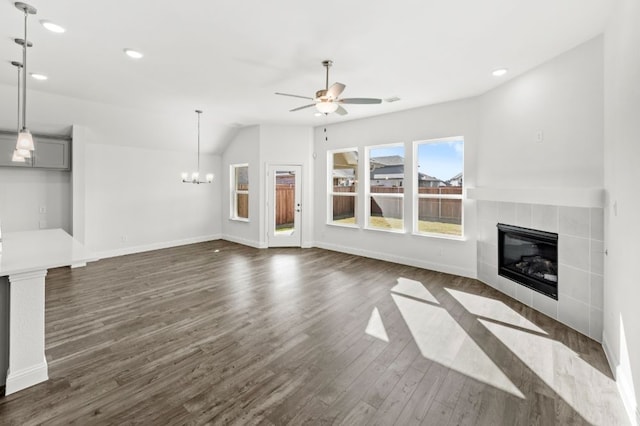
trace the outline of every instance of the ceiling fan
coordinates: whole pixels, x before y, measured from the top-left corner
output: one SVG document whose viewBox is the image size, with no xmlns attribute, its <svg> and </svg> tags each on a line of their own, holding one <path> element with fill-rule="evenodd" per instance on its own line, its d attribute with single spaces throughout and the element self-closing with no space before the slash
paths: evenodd
<svg viewBox="0 0 640 426">
<path fill-rule="evenodd" d="M 329 87 L 329 69 L 334 62 L 330 60 L 326 60 L 321 63 L 326 68 L 326 78 L 325 89 L 321 89 L 316 92 L 315 97 L 311 97 L 284 93 L 276 92 L 276 95 L 288 96 L 293 97 L 312 100 L 313 103 L 289 110 L 292 112 L 315 106 L 320 113 L 328 114 L 334 112 L 340 115 L 345 115 L 349 112 L 343 108 L 341 104 L 380 104 L 383 100 L 375 98 L 338 98 L 346 86 L 337 82 Z"/>
</svg>

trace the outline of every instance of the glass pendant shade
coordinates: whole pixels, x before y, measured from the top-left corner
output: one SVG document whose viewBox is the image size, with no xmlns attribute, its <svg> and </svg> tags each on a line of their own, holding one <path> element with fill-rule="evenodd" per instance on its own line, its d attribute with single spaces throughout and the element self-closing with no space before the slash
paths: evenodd
<svg viewBox="0 0 640 426">
<path fill-rule="evenodd" d="M 18 152 L 18 150 L 14 150 L 12 158 L 12 162 L 15 162 L 22 163 L 26 162 L 25 158 L 21 156 Z"/>
<path fill-rule="evenodd" d="M 31 151 L 27 149 L 18 149 L 18 147 L 15 151 L 19 156 L 25 159 L 30 158 L 31 158 Z"/>
<path fill-rule="evenodd" d="M 206 178 L 207 183 L 212 183 L 214 178 L 214 175 L 212 174 L 208 174 L 207 173 Z"/>
<path fill-rule="evenodd" d="M 34 151 L 35 149 L 33 138 L 31 134 L 28 129 L 24 128 L 20 131 L 16 145 L 16 149 L 23 150 Z"/>
<path fill-rule="evenodd" d="M 336 103 L 328 101 L 322 101 L 316 104 L 316 109 L 320 112 L 326 114 L 334 112 L 338 109 L 339 105 Z"/>
</svg>

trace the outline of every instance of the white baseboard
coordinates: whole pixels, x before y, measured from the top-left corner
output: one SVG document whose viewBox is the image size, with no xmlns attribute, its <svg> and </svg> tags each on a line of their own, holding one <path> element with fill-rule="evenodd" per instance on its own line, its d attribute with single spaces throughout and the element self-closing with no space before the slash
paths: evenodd
<svg viewBox="0 0 640 426">
<path fill-rule="evenodd" d="M 262 243 L 258 241 L 252 240 L 247 239 L 227 234 L 222 234 L 221 239 L 232 242 L 251 247 L 260 249 L 267 248 L 266 243 Z"/>
<path fill-rule="evenodd" d="M 323 249 L 351 254 L 369 258 L 391 262 L 435 271 L 471 278 L 476 278 L 476 270 L 470 270 L 449 265 L 435 263 L 426 261 L 419 259 L 396 256 L 385 253 L 371 251 L 333 244 L 320 242 L 316 242 L 315 246 Z"/>
<path fill-rule="evenodd" d="M 48 366 L 45 360 L 42 363 L 35 365 L 23 370 L 16 372 L 9 370 L 7 375 L 5 391 L 5 395 L 9 395 L 29 387 L 48 380 Z"/>
<path fill-rule="evenodd" d="M 603 333 L 603 343 L 602 345 L 608 362 L 617 384 L 618 390 L 628 415 L 630 422 L 632 426 L 640 426 L 640 407 L 634 397 L 633 384 L 632 378 L 626 376 L 619 367 L 619 361 L 615 353 L 612 351 L 607 338 L 606 333 Z"/>
<path fill-rule="evenodd" d="M 219 234 L 189 238 L 185 239 L 169 241 L 137 246 L 128 247 L 117 249 L 104 251 L 95 253 L 96 260 L 144 252 L 192 244 L 222 239 L 221 234 Z"/>
</svg>

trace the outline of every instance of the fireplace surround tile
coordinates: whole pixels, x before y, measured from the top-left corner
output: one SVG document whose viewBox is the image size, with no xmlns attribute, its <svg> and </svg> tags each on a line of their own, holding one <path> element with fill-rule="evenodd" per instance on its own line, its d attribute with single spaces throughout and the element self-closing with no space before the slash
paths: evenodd
<svg viewBox="0 0 640 426">
<path fill-rule="evenodd" d="M 558 303 L 557 301 L 537 292 L 533 292 L 532 297 L 532 307 L 535 309 L 552 318 L 558 318 Z"/>
<path fill-rule="evenodd" d="M 562 294 L 567 295 L 584 303 L 589 305 L 591 293 L 590 282 L 590 273 L 584 270 L 583 270 L 560 264 L 558 275 L 561 281 L 559 287 L 559 293 Z"/>
<path fill-rule="evenodd" d="M 604 260 L 603 228 L 604 216 L 602 208 L 571 207 L 486 200 L 478 199 L 476 203 L 478 211 L 478 229 L 477 242 L 478 276 L 479 280 L 508 295 L 600 342 L 602 341 L 602 317 L 604 280 L 602 272 Z M 525 226 L 528 208 L 530 205 L 531 221 L 529 228 L 558 233 L 559 293 L 558 301 L 526 288 L 504 277 L 497 275 L 497 222 L 520 226 Z M 560 220 L 561 210 L 563 215 L 561 232 Z M 585 235 L 580 237 L 572 234 Z"/>
<path fill-rule="evenodd" d="M 514 224 L 516 220 L 516 204 L 508 202 L 498 202 L 498 222 L 503 223 L 510 224 Z"/>
<path fill-rule="evenodd" d="M 600 341 L 603 331 L 603 311 L 595 308 L 591 307 L 590 317 L 589 336 L 595 340 Z"/>
<path fill-rule="evenodd" d="M 590 305 L 594 308 L 601 310 L 603 310 L 604 277 L 601 275 L 591 273 L 590 276 Z"/>
<path fill-rule="evenodd" d="M 585 238 L 589 238 L 590 234 L 590 209 L 578 207 L 559 207 L 559 234 L 581 237 Z"/>
<path fill-rule="evenodd" d="M 521 302 L 528 306 L 532 306 L 533 302 L 533 290 L 521 285 L 515 285 L 515 298 Z"/>
<path fill-rule="evenodd" d="M 593 273 L 603 275 L 604 273 L 604 245 L 603 241 L 593 240 L 591 242 L 591 248 L 590 252 L 591 258 L 590 266 Z"/>
<path fill-rule="evenodd" d="M 590 228 L 591 238 L 595 240 L 604 241 L 604 210 L 601 208 L 590 208 Z"/>
<path fill-rule="evenodd" d="M 549 232 L 558 233 L 558 207 L 549 205 L 534 205 L 532 207 L 532 224 L 531 228 Z"/>
<path fill-rule="evenodd" d="M 589 306 L 585 303 L 581 302 L 566 295 L 560 294 L 558 302 L 558 320 L 570 326 L 585 335 L 589 336 L 589 327 L 591 311 Z"/>
<path fill-rule="evenodd" d="M 560 234 L 558 245 L 558 249 L 559 263 L 584 270 L 589 270 L 590 256 L 590 241 L 586 238 L 576 237 Z"/>
<path fill-rule="evenodd" d="M 520 227 L 531 228 L 532 222 L 532 205 L 528 204 L 518 203 L 516 206 L 516 220 L 515 224 Z"/>
</svg>

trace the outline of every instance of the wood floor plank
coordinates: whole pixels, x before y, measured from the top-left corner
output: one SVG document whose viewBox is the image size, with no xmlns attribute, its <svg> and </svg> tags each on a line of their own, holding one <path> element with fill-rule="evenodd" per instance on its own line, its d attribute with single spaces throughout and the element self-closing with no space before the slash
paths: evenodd
<svg viewBox="0 0 640 426">
<path fill-rule="evenodd" d="M 490 424 L 626 424 L 625 413 L 601 346 L 573 330 L 472 279 L 319 249 L 254 249 L 221 240 L 101 260 L 79 269 L 52 269 L 46 278 L 45 341 L 50 380 L 0 399 L 0 425 L 75 424 L 143 424 L 164 425 L 239 424 L 243 425 L 356 424 Z M 429 300 L 391 292 L 401 281 Z M 484 307 L 480 315 L 474 302 Z M 370 326 L 378 332 L 366 334 Z"/>
</svg>

